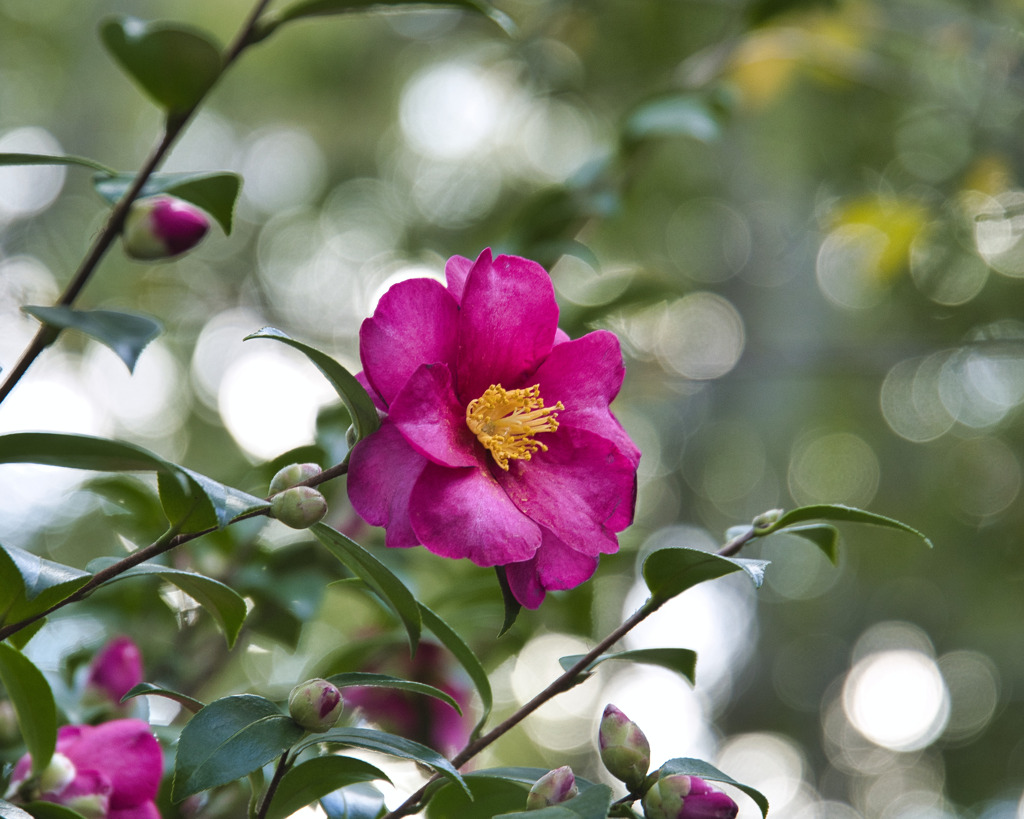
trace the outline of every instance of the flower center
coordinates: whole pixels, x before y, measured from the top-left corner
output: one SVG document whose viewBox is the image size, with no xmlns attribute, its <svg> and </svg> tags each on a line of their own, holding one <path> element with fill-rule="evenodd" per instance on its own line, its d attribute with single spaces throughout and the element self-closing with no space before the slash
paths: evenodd
<svg viewBox="0 0 1024 819">
<path fill-rule="evenodd" d="M 505 390 L 500 384 L 490 385 L 481 397 L 468 403 L 466 419 L 468 427 L 491 453 L 498 465 L 505 471 L 509 470 L 508 459 L 530 460 L 534 451 L 549 449 L 545 444 L 533 438 L 539 433 L 555 431 L 558 427 L 557 410 L 565 410 L 561 402 L 552 407 L 545 407 L 537 385 L 524 389 Z"/>
</svg>

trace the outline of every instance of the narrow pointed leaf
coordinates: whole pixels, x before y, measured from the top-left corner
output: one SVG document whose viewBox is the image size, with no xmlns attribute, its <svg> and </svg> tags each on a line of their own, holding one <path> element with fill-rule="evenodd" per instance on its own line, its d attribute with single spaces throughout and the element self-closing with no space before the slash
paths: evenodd
<svg viewBox="0 0 1024 819">
<path fill-rule="evenodd" d="M 704 581 L 715 579 L 737 571 L 743 571 L 758 588 L 763 582 L 764 571 L 769 562 L 765 561 L 723 557 L 712 553 L 681 547 L 669 547 L 652 552 L 643 563 L 643 575 L 655 603 L 661 603 Z"/>
<path fill-rule="evenodd" d="M 115 174 L 116 171 L 96 161 L 83 157 L 67 155 L 51 155 L 20 153 L 0 153 L 0 166 L 33 165 L 75 165 L 85 167 L 109 175 Z"/>
<path fill-rule="evenodd" d="M 627 139 L 637 141 L 654 137 L 689 137 L 705 143 L 716 141 L 721 134 L 720 114 L 705 97 L 695 94 L 681 94 L 649 101 L 640 106 L 629 116 L 623 131 Z"/>
<path fill-rule="evenodd" d="M 475 738 L 480 735 L 492 709 L 493 703 L 493 696 L 487 673 L 480 661 L 470 647 L 446 622 L 430 609 L 421 603 L 420 608 L 423 623 L 453 655 L 463 667 L 473 683 L 481 700 L 482 714 L 470 737 Z"/>
<path fill-rule="evenodd" d="M 47 325 L 61 329 L 76 329 L 109 347 L 125 364 L 131 373 L 143 349 L 162 332 L 162 325 L 154 319 L 144 316 L 105 310 L 80 311 L 66 306 L 45 307 L 41 306 L 24 306 L 22 310 Z"/>
<path fill-rule="evenodd" d="M 600 655 L 590 663 L 580 676 L 588 676 L 597 665 L 610 660 L 619 660 L 660 666 L 683 675 L 693 685 L 695 681 L 697 654 L 692 650 L 680 648 L 654 648 L 629 650 L 611 654 Z M 571 655 L 562 657 L 558 660 L 564 670 L 569 670 L 586 655 Z"/>
<path fill-rule="evenodd" d="M 92 575 L 74 568 L 45 559 L 17 547 L 0 547 L 0 624 L 16 623 L 46 611 L 71 595 L 87 583 Z"/>
<path fill-rule="evenodd" d="M 803 526 L 790 526 L 774 532 L 774 534 L 783 534 L 796 536 L 808 540 L 816 545 L 834 565 L 838 563 L 838 554 L 839 532 L 835 527 L 827 524 L 812 524 Z"/>
<path fill-rule="evenodd" d="M 703 760 L 688 758 L 675 758 L 664 763 L 659 770 L 665 775 L 674 774 L 682 774 L 696 776 L 706 780 L 726 783 L 738 788 L 748 795 L 757 805 L 763 816 L 767 816 L 769 808 L 768 800 L 761 792 L 752 787 L 738 782 Z"/>
<path fill-rule="evenodd" d="M 196 714 L 183 729 L 177 751 L 171 801 L 179 802 L 193 794 L 228 783 L 245 776 L 277 758 L 299 740 L 305 732 L 290 717 L 286 716 L 270 701 L 253 695 L 236 695 L 214 701 Z"/>
<path fill-rule="evenodd" d="M 123 695 L 120 701 L 122 703 L 139 696 L 158 696 L 172 700 L 194 714 L 206 707 L 204 703 L 187 695 L 149 683 L 143 682 L 133 687 Z"/>
<path fill-rule="evenodd" d="M 306 806 L 338 789 L 354 784 L 376 780 L 390 781 L 385 772 L 362 760 L 343 756 L 329 755 L 311 759 L 292 768 L 282 778 L 267 814 L 268 819 L 285 819 Z"/>
<path fill-rule="evenodd" d="M 50 802 L 34 801 L 26 805 L 30 812 L 33 819 L 87 819 L 84 815 L 66 806 Z"/>
<path fill-rule="evenodd" d="M 278 26 L 289 21 L 308 17 L 327 16 L 358 12 L 405 8 L 418 9 L 434 7 L 458 7 L 481 13 L 509 34 L 516 32 L 517 27 L 510 17 L 484 0 L 442 0 L 435 2 L 420 0 L 300 0 L 282 11 L 276 18 L 265 24 L 260 36 L 266 36 Z"/>
<path fill-rule="evenodd" d="M 329 819 L 378 819 L 385 812 L 385 798 L 379 790 L 371 785 L 364 783 L 358 783 L 337 790 L 321 798 L 320 804 Z"/>
<path fill-rule="evenodd" d="M 369 586 L 398 617 L 407 631 L 413 652 L 419 642 L 422 626 L 419 604 L 409 590 L 385 565 L 355 542 L 323 523 L 318 523 L 309 529 L 331 553 Z"/>
<path fill-rule="evenodd" d="M 186 112 L 198 103 L 220 75 L 222 64 L 219 46 L 200 31 L 164 22 L 148 22 L 130 17 L 121 17 L 108 20 L 100 26 L 101 38 L 105 46 L 130 77 L 160 106 L 173 113 Z"/>
<path fill-rule="evenodd" d="M 266 327 L 250 335 L 245 339 L 270 339 L 278 341 L 294 348 L 306 355 L 328 380 L 337 392 L 348 410 L 355 428 L 357 440 L 361 440 L 376 430 L 380 424 L 378 412 L 372 400 L 363 387 L 347 369 L 328 355 L 310 346 L 291 338 L 284 333 L 272 327 Z"/>
<path fill-rule="evenodd" d="M 39 774 L 47 767 L 55 750 L 57 729 L 56 705 L 49 685 L 45 677 L 33 663 L 19 651 L 6 643 L 0 643 L 0 681 L 15 712 L 26 748 L 32 759 L 32 773 Z"/>
<path fill-rule="evenodd" d="M 186 172 L 182 173 L 153 173 L 144 184 L 139 194 L 139 199 L 159 194 L 168 194 L 193 203 L 213 216 L 226 234 L 231 234 L 235 206 L 242 182 L 240 175 L 227 172 Z M 111 176 L 95 176 L 93 186 L 97 193 L 113 205 L 123 197 L 134 181 L 135 174 L 118 174 Z"/>
<path fill-rule="evenodd" d="M 931 549 L 934 545 L 930 539 L 918 530 L 900 521 L 853 507 L 835 504 L 822 504 L 801 507 L 784 513 L 771 528 L 766 530 L 763 534 L 769 534 L 794 524 L 812 520 L 823 520 L 869 524 L 897 530 L 917 536 Z"/>
<path fill-rule="evenodd" d="M 387 688 L 425 695 L 441 700 L 451 706 L 461 715 L 463 710 L 452 697 L 439 689 L 426 684 L 399 678 L 388 675 L 364 672 L 344 672 L 327 677 L 327 681 L 340 688 L 361 686 Z"/>
<path fill-rule="evenodd" d="M 522 609 L 522 605 L 514 595 L 508 582 L 506 571 L 504 566 L 496 566 L 495 569 L 504 604 L 504 617 L 502 626 L 498 634 L 499 637 L 505 634 L 515 623 Z"/>
<path fill-rule="evenodd" d="M 229 648 L 233 646 L 247 614 L 247 607 L 243 598 L 227 585 L 203 575 L 156 564 L 143 563 L 129 569 L 106 581 L 106 585 L 134 577 L 155 575 L 176 587 L 197 601 L 214 619 L 225 635 Z M 97 572 L 117 562 L 115 558 L 100 558 L 89 563 L 90 570 Z"/>
</svg>

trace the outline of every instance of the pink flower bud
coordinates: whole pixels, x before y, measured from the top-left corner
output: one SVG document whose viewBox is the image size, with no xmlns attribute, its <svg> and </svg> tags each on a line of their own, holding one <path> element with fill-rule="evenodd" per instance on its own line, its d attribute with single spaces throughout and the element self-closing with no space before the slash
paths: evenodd
<svg viewBox="0 0 1024 819">
<path fill-rule="evenodd" d="M 327 511 L 327 504 L 323 495 L 313 487 L 297 486 L 285 490 L 271 497 L 271 515 L 289 527 L 296 529 L 303 529 L 308 528 L 323 518 Z"/>
<path fill-rule="evenodd" d="M 526 810 L 536 810 L 564 802 L 575 797 L 578 793 L 574 775 L 569 766 L 563 766 L 545 774 L 538 779 L 531 789 L 527 797 Z"/>
<path fill-rule="evenodd" d="M 87 682 L 88 687 L 100 693 L 115 704 L 132 688 L 141 682 L 143 675 L 141 654 L 138 647 L 130 638 L 123 636 L 111 640 L 93 660 L 90 666 Z"/>
<path fill-rule="evenodd" d="M 163 260 L 179 255 L 194 248 L 206 234 L 210 225 L 208 218 L 200 209 L 182 200 L 166 195 L 160 195 L 138 200 L 132 204 L 126 217 L 123 230 L 123 244 L 127 255 L 140 260 Z"/>
<path fill-rule="evenodd" d="M 642 803 L 646 819 L 733 819 L 737 814 L 739 806 L 726 794 L 714 789 L 701 778 L 682 774 L 674 774 L 660 777 L 643 797 Z"/>
<path fill-rule="evenodd" d="M 317 464 L 313 463 L 300 464 L 296 463 L 285 467 L 278 471 L 271 480 L 269 487 L 269 494 L 276 494 L 284 490 L 295 486 L 319 474 L 322 470 Z"/>
<path fill-rule="evenodd" d="M 638 792 L 642 785 L 650 763 L 650 746 L 646 737 L 637 725 L 629 720 L 619 709 L 610 704 L 605 707 L 599 730 L 599 745 L 602 762 L 611 774 L 625 783 L 632 793 Z"/>
<path fill-rule="evenodd" d="M 288 704 L 290 716 L 302 727 L 311 732 L 320 733 L 326 732 L 336 724 L 344 708 L 344 702 L 340 691 L 337 687 L 325 680 L 317 678 L 297 685 L 290 694 Z"/>
</svg>

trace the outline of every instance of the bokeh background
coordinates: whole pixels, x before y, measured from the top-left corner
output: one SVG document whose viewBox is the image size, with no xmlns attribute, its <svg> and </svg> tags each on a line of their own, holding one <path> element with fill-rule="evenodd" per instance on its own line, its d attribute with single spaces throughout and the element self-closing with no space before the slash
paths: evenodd
<svg viewBox="0 0 1024 819">
<path fill-rule="evenodd" d="M 0 430 L 47 429 L 120 437 L 260 496 L 277 466 L 298 458 L 332 464 L 344 456 L 346 423 L 327 384 L 299 354 L 244 335 L 272 324 L 358 368 L 357 326 L 393 281 L 442 273 L 445 258 L 492 248 L 538 259 L 550 269 L 570 335 L 605 326 L 621 335 L 629 372 L 615 411 L 643 449 L 637 521 L 587 586 L 551 597 L 498 640 L 503 608 L 492 572 L 410 551 L 384 554 L 380 533 L 358 524 L 335 485 L 330 521 L 375 550 L 469 639 L 492 671 L 500 712 L 509 712 L 558 673 L 557 656 L 579 652 L 643 601 L 636 568 L 646 551 L 664 542 L 715 549 L 727 528 L 770 508 L 827 502 L 852 504 L 901 519 L 930 535 L 936 549 L 889 530 L 845 526 L 838 568 L 806 542 L 777 538 L 748 553 L 774 561 L 759 593 L 738 577 L 694 588 L 629 638 L 630 646 L 678 645 L 699 650 L 697 687 L 658 669 L 610 664 L 487 752 L 481 764 L 573 765 L 579 775 L 602 778 L 592 750 L 601 708 L 614 701 L 649 734 L 655 761 L 698 755 L 768 794 L 776 817 L 1024 817 L 1024 573 L 1020 402 L 1024 401 L 1024 153 L 1022 142 L 1024 13 L 1018 3 L 927 0 L 498 0 L 517 28 L 510 34 L 479 14 L 450 9 L 314 19 L 285 27 L 232 68 L 174 151 L 165 170 L 236 170 L 246 178 L 233 235 L 214 234 L 197 252 L 172 264 L 143 266 L 112 252 L 78 306 L 143 312 L 161 319 L 166 332 L 146 349 L 132 377 L 109 350 L 66 332 L 0 408 Z M 246 690 L 278 698 L 312 672 L 358 668 L 367 636 L 375 647 L 397 638 L 383 613 L 342 579 L 341 567 L 303 536 L 272 522 L 248 522 L 191 545 L 174 560 L 228 581 L 252 600 L 250 622 L 232 653 L 194 602 L 153 585 L 121 583 L 46 626 L 28 650 L 57 680 L 117 631 L 141 643 L 149 679 L 205 699 Z M 95 29 L 108 13 L 191 22 L 227 42 L 249 8 L 242 0 L 0 0 L 0 151 L 79 154 L 127 171 L 137 166 L 159 134 L 160 116 L 105 55 Z M 0 170 L 0 365 L 10 367 L 35 330 L 19 305 L 52 303 L 106 214 L 83 169 L 32 167 Z M 8 465 L 0 468 L 0 541 L 76 566 L 149 543 L 160 531 L 159 508 L 148 476 L 114 477 Z M 240 793 L 227 788 L 202 815 L 233 815 Z M 155 722 L 176 718 L 154 703 Z M 743 818 L 758 812 L 740 797 Z"/>
</svg>

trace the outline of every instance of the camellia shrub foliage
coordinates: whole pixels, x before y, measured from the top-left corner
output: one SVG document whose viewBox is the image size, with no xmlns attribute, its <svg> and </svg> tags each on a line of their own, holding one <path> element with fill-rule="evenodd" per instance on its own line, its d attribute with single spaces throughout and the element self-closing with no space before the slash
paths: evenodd
<svg viewBox="0 0 1024 819">
<path fill-rule="evenodd" d="M 167 459 L 132 441 L 50 432 L 17 432 L 0 436 L 0 464 L 33 463 L 101 474 L 91 491 L 133 486 L 133 497 L 103 524 L 144 544 L 79 565 L 67 565 L 14 546 L 0 547 L 0 679 L 8 761 L 0 781 L 0 817 L 127 819 L 239 816 L 281 819 L 314 805 L 331 819 L 410 816 L 453 817 L 733 817 L 744 799 L 766 816 L 770 805 L 761 793 L 680 747 L 675 758 L 654 760 L 642 726 L 608 703 L 592 743 L 611 784 L 585 780 L 569 767 L 525 758 L 515 767 L 488 767 L 480 754 L 555 697 L 569 697 L 608 661 L 661 666 L 699 686 L 694 652 L 676 647 L 623 650 L 619 641 L 666 603 L 698 585 L 738 573 L 759 588 L 769 564 L 742 556 L 744 546 L 780 535 L 807 540 L 835 562 L 839 521 L 886 527 L 928 540 L 904 523 L 862 509 L 826 504 L 769 510 L 728 532 L 716 553 L 669 542 L 647 552 L 639 568 L 648 597 L 633 613 L 594 639 L 584 655 L 565 657 L 532 699 L 496 718 L 489 670 L 473 635 L 481 611 L 500 612 L 488 641 L 514 640 L 522 609 L 542 612 L 560 595 L 592 583 L 633 522 L 642 450 L 612 412 L 626 372 L 618 336 L 605 328 L 572 336 L 559 326 L 559 305 L 544 261 L 499 252 L 502 236 L 448 259 L 444 279 L 408 278 L 388 288 L 358 328 L 360 369 L 354 372 L 310 342 L 313 332 L 253 326 L 247 344 L 288 346 L 336 392 L 333 447 L 282 453 L 244 485 Z M 56 302 L 23 306 L 39 323 L 38 334 L 4 377 L 0 400 L 28 379 L 59 336 L 81 333 L 111 348 L 131 371 L 169 317 L 78 307 L 108 252 L 156 263 L 186 254 L 207 237 L 213 222 L 229 235 L 242 178 L 230 172 L 161 172 L 161 164 L 223 74 L 293 21 L 373 12 L 380 6 L 420 6 L 416 3 L 295 0 L 272 9 L 259 0 L 227 48 L 188 25 L 123 17 L 103 21 L 99 37 L 112 58 L 162 112 L 163 132 L 139 170 L 125 173 L 74 155 L 0 154 L 4 166 L 66 165 L 85 169 L 109 211 Z M 204 694 L 203 684 L 227 663 L 248 630 L 297 646 L 328 585 L 341 585 L 374 622 L 313 659 L 283 699 L 265 698 L 229 674 Z M 44 670 L 33 661 L 32 643 L 96 602 L 141 589 L 141 605 L 161 606 L 154 587 L 195 603 L 176 623 L 156 618 L 144 632 L 116 604 L 107 610 L 104 646 Z M 446 590 L 419 577 L 416 567 L 445 576 L 473 576 L 482 594 L 445 605 Z M 421 780 L 386 805 L 381 788 L 393 779 L 386 759 L 416 762 Z M 301 534 L 276 553 L 256 547 L 260 527 L 283 524 Z M 453 4 L 508 30 L 513 21 L 481 0 Z M 179 710 L 169 724 L 150 724 L 144 703 L 164 699 Z M 220 631 L 219 645 L 197 648 L 185 636 L 204 623 Z M 147 663 L 148 643 L 175 643 L 159 669 Z M 194 663 L 193 650 L 205 659 L 201 678 L 171 672 Z M 570 231 L 555 209 L 534 228 Z M 393 554 L 423 548 L 430 562 L 395 562 Z M 357 517 L 331 517 L 333 504 L 350 504 Z M 689 121 L 660 108 L 664 128 Z M 307 572 L 307 582 L 291 587 L 297 568 Z M 163 532 L 148 531 L 153 517 L 164 519 Z"/>
</svg>

